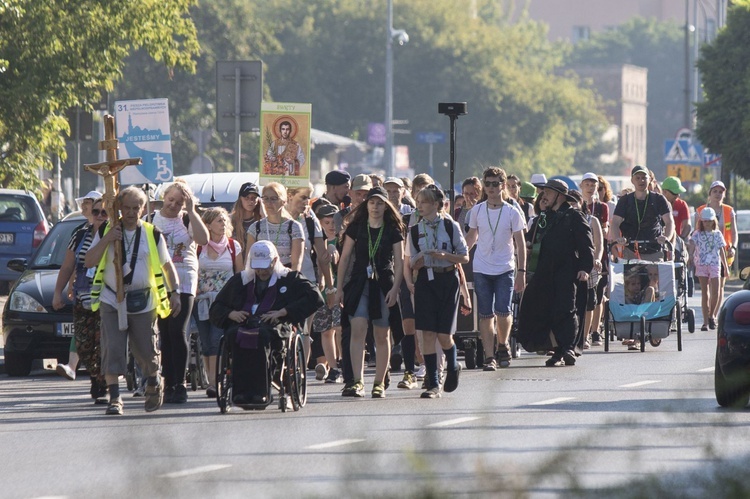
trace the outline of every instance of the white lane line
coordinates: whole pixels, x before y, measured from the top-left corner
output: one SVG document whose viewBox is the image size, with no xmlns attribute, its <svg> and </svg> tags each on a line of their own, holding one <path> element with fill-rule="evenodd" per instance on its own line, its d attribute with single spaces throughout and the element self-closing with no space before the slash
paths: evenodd
<svg viewBox="0 0 750 499">
<path fill-rule="evenodd" d="M 462 423 L 473 421 L 480 419 L 480 417 L 464 417 L 462 418 L 458 418 L 435 423 L 427 425 L 427 427 L 443 427 L 461 424 Z"/>
<path fill-rule="evenodd" d="M 159 477 L 168 478 L 180 478 L 192 475 L 214 471 L 215 471 L 231 467 L 233 465 L 223 464 L 217 464 L 215 465 L 210 465 L 189 469 L 174 472 L 165 474 L 159 475 Z"/>
<path fill-rule="evenodd" d="M 325 449 L 347 445 L 350 445 L 355 443 L 364 442 L 364 439 L 345 439 L 319 444 L 317 444 L 306 447 L 306 449 L 315 450 Z"/>
<path fill-rule="evenodd" d="M 641 381 L 622 385 L 619 386 L 619 388 L 629 388 L 643 386 L 662 382 L 659 380 L 643 380 L 645 381 Z"/>
<path fill-rule="evenodd" d="M 700 369 L 696 372 L 713 372 L 715 371 L 715 367 L 710 367 L 706 368 Z"/>
<path fill-rule="evenodd" d="M 572 397 L 558 397 L 560 398 L 555 398 L 537 402 L 534 402 L 527 405 L 532 405 L 536 406 L 541 405 L 550 405 L 558 403 L 568 401 L 576 399 Z"/>
</svg>

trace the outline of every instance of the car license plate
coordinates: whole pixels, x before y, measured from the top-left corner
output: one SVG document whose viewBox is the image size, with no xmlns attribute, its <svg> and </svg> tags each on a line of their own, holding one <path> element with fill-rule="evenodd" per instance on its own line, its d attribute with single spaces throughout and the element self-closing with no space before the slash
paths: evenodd
<svg viewBox="0 0 750 499">
<path fill-rule="evenodd" d="M 56 332 L 57 336 L 62 337 L 72 337 L 74 334 L 74 323 L 58 323 Z"/>
<path fill-rule="evenodd" d="M 15 234 L 13 233 L 0 233 L 0 244 L 3 244 L 10 245 L 14 244 L 14 238 Z"/>
</svg>

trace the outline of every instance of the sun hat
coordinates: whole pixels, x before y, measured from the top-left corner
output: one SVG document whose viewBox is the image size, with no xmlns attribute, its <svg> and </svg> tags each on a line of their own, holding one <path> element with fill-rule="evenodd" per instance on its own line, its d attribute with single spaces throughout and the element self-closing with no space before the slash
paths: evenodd
<svg viewBox="0 0 750 499">
<path fill-rule="evenodd" d="M 535 199 L 536 197 L 536 189 L 532 183 L 523 181 L 521 185 L 519 196 L 522 198 Z"/>
<path fill-rule="evenodd" d="M 539 186 L 545 189 L 550 189 L 562 194 L 570 201 L 577 201 L 577 199 L 569 194 L 569 190 L 567 184 L 563 181 L 559 179 L 550 179 L 546 184 Z"/>
<path fill-rule="evenodd" d="M 531 176 L 530 183 L 533 185 L 537 187 L 541 187 L 542 185 L 547 183 L 547 179 L 545 175 L 543 174 L 534 174 Z"/>
</svg>

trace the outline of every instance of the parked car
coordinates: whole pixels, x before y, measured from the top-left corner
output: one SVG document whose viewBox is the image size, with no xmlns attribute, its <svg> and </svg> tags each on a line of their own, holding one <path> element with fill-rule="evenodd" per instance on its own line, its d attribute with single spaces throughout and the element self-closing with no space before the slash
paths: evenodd
<svg viewBox="0 0 750 499">
<path fill-rule="evenodd" d="M 8 268 L 7 264 L 12 258 L 30 258 L 35 249 L 39 246 L 49 230 L 42 208 L 35 196 L 28 191 L 9 189 L 0 189 L 0 292 L 5 293 L 9 287 L 9 283 L 19 278 L 20 273 Z"/>
<path fill-rule="evenodd" d="M 717 331 L 717 343 L 715 365 L 715 395 L 720 407 L 745 407 L 750 400 L 750 281 L 748 277 L 750 273 L 750 267 L 744 267 L 740 273 L 740 277 L 745 283 L 742 290 L 732 293 L 724 302 L 719 312 Z"/>
<path fill-rule="evenodd" d="M 736 215 L 737 229 L 738 235 L 737 254 L 736 259 L 738 263 L 738 268 L 742 269 L 750 265 L 750 210 L 737 210 Z"/>
<path fill-rule="evenodd" d="M 54 226 L 47 236 L 43 240 L 30 259 L 20 258 L 11 259 L 7 265 L 20 276 L 10 292 L 2 313 L 5 365 L 6 373 L 11 376 L 25 376 L 29 374 L 34 359 L 54 358 L 61 362 L 67 362 L 70 342 L 73 332 L 73 305 L 66 300 L 65 308 L 59 311 L 53 310 L 52 303 L 56 281 L 67 250 L 67 246 L 74 231 L 86 221 L 80 216 L 63 220 Z"/>
</svg>

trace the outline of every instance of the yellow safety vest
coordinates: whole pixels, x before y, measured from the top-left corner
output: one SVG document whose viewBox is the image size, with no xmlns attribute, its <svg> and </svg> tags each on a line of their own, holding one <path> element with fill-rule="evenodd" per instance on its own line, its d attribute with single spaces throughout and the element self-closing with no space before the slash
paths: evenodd
<svg viewBox="0 0 750 499">
<path fill-rule="evenodd" d="M 156 310 L 159 317 L 163 319 L 168 317 L 171 312 L 170 303 L 165 284 L 154 233 L 154 226 L 150 223 L 141 221 L 143 227 L 145 231 L 149 249 L 149 286 L 157 298 L 157 305 Z M 104 285 L 103 275 L 109 247 L 109 244 L 104 252 L 100 261 L 93 281 L 91 293 L 91 303 L 92 311 L 96 311 L 99 309 L 101 292 Z M 104 236 L 111 229 L 109 224 L 105 227 Z"/>
</svg>

